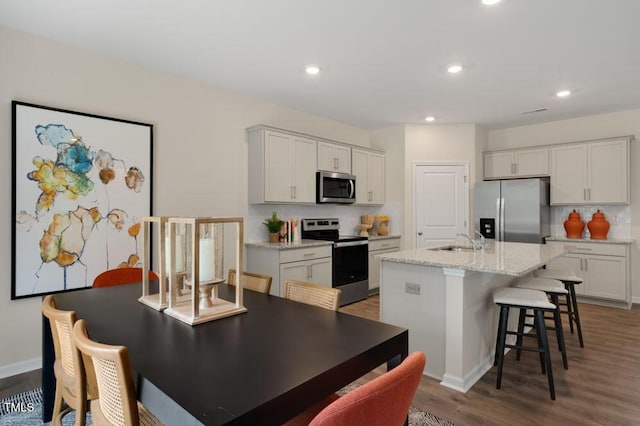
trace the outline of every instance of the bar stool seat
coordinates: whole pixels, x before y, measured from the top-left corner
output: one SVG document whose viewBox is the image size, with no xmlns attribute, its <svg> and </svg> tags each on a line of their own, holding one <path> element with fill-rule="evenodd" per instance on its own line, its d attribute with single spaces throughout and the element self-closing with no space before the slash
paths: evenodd
<svg viewBox="0 0 640 426">
<path fill-rule="evenodd" d="M 549 302 L 547 295 L 543 291 L 508 287 L 496 289 L 493 293 L 493 300 L 500 308 L 500 312 L 496 343 L 494 363 L 497 367 L 497 379 L 496 388 L 501 389 L 501 383 L 505 348 L 514 348 L 518 350 L 525 350 L 539 353 L 542 372 L 547 374 L 551 399 L 555 401 L 555 391 L 544 317 L 545 312 L 556 312 L 557 306 Z M 524 333 L 520 330 L 514 332 L 507 329 L 509 312 L 510 308 L 519 309 L 521 313 L 529 309 L 533 310 L 535 319 L 534 324 L 538 338 L 538 348 L 522 346 L 521 337 Z M 507 344 L 506 339 L 507 335 L 518 335 L 515 345 Z"/>
<path fill-rule="evenodd" d="M 562 303 L 561 305 L 566 306 L 566 311 L 560 311 L 568 315 L 570 332 L 574 334 L 574 324 L 575 324 L 578 335 L 580 346 L 582 349 L 584 347 L 583 338 L 577 300 L 575 290 L 575 285 L 583 284 L 583 279 L 579 277 L 572 272 L 568 271 L 553 269 L 539 269 L 534 271 L 534 276 L 542 278 L 549 278 L 561 281 L 569 292 L 566 297 L 566 303 Z"/>
<path fill-rule="evenodd" d="M 564 369 L 568 369 L 568 361 L 566 353 L 559 300 L 560 295 L 566 296 L 568 293 L 562 282 L 553 279 L 543 278 L 530 278 L 516 284 L 516 288 L 538 290 L 544 292 L 551 300 L 556 307 L 551 318 L 546 318 L 554 321 L 554 326 L 546 329 L 555 331 L 559 350 L 561 351 Z M 518 326 L 519 331 L 523 331 L 525 325 L 526 311 L 521 311 Z M 518 351 L 516 357 L 519 361 L 520 355 L 520 351 Z"/>
</svg>

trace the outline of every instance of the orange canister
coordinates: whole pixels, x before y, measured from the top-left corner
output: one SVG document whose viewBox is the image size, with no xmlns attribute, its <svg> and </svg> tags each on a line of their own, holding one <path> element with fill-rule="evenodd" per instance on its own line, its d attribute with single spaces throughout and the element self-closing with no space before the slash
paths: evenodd
<svg viewBox="0 0 640 426">
<path fill-rule="evenodd" d="M 564 226 L 566 233 L 567 238 L 582 238 L 582 234 L 585 226 L 585 224 L 582 220 L 579 212 L 574 209 L 569 215 L 568 219 L 564 222 Z"/>
<path fill-rule="evenodd" d="M 604 214 L 599 209 L 592 215 L 592 219 L 587 225 L 592 239 L 607 239 L 607 235 L 610 228 L 610 224 L 605 218 Z"/>
</svg>

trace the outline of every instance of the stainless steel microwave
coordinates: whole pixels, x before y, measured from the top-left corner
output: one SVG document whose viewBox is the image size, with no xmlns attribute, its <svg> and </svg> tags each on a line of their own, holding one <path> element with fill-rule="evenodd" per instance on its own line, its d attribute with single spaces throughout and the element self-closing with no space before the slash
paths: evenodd
<svg viewBox="0 0 640 426">
<path fill-rule="evenodd" d="M 354 175 L 325 171 L 318 171 L 316 174 L 316 203 L 329 203 L 350 204 L 355 202 L 356 192 L 356 178 Z"/>
</svg>

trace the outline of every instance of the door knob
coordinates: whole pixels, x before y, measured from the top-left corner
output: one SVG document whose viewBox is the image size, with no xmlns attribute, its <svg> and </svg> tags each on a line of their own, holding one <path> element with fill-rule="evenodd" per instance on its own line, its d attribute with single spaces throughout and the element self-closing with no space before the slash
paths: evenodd
<svg viewBox="0 0 640 426">
<path fill-rule="evenodd" d="M 421 236 L 423 235 L 423 232 L 419 231 L 421 232 L 418 232 L 418 235 Z"/>
</svg>

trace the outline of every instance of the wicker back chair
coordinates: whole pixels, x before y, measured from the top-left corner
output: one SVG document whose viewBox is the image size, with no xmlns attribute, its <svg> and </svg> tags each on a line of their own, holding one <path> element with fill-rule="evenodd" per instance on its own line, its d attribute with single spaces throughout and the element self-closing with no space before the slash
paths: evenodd
<svg viewBox="0 0 640 426">
<path fill-rule="evenodd" d="M 335 311 L 337 311 L 339 307 L 340 298 L 342 290 L 320 285 L 302 281 L 294 280 L 287 280 L 285 284 L 286 285 L 285 294 L 285 298 Z"/>
<path fill-rule="evenodd" d="M 108 270 L 101 273 L 94 279 L 93 286 L 95 288 L 142 282 L 142 268 L 124 267 L 126 268 L 117 268 Z M 149 281 L 155 281 L 160 280 L 154 271 L 149 271 Z"/>
<path fill-rule="evenodd" d="M 265 294 L 269 294 L 272 282 L 272 276 L 264 275 L 243 271 L 241 278 L 242 284 L 243 289 L 247 289 Z M 235 286 L 236 282 L 236 269 L 229 269 L 228 278 L 228 283 Z"/>
<path fill-rule="evenodd" d="M 52 425 L 60 425 L 63 417 L 71 411 L 76 410 L 75 425 L 84 425 L 88 406 L 87 399 L 96 399 L 97 393 L 95 382 L 91 382 L 88 393 L 88 385 L 87 376 L 81 354 L 74 344 L 72 337 L 72 332 L 76 317 L 75 311 L 65 311 L 57 309 L 53 296 L 49 295 L 44 298 L 42 306 L 42 314 L 49 319 L 55 352 L 54 371 L 56 379 L 56 386 L 52 420 Z M 67 404 L 67 408 L 63 410 L 63 402 Z"/>
<path fill-rule="evenodd" d="M 127 348 L 123 346 L 115 346 L 98 343 L 91 340 L 88 336 L 84 320 L 78 320 L 74 326 L 73 335 L 76 345 L 81 352 L 92 360 L 96 377 L 99 395 L 98 399 L 91 401 L 92 423 L 97 426 L 127 425 L 161 425 L 160 421 L 137 400 L 131 370 Z"/>
</svg>

